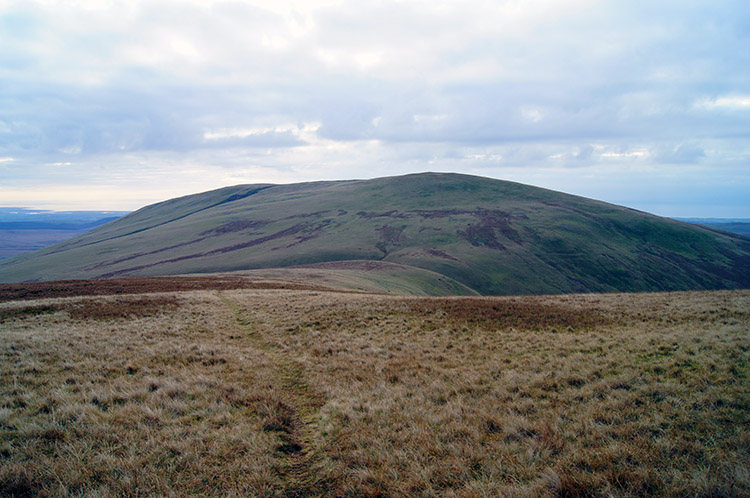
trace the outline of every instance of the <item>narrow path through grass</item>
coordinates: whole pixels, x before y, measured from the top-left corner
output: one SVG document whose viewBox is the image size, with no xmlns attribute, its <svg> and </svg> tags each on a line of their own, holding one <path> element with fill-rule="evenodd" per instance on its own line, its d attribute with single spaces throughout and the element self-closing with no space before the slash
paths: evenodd
<svg viewBox="0 0 750 498">
<path fill-rule="evenodd" d="M 286 484 L 283 496 L 292 497 L 306 497 L 325 496 L 330 483 L 322 482 L 315 470 L 316 466 L 322 459 L 316 437 L 320 409 L 325 403 L 325 397 L 308 383 L 304 367 L 301 363 L 288 356 L 264 335 L 263 327 L 268 327 L 268 323 L 254 320 L 243 306 L 223 293 L 218 293 L 219 297 L 231 310 L 238 325 L 256 347 L 267 353 L 274 363 L 278 380 L 278 385 L 284 395 L 284 402 L 280 403 L 269 411 L 267 420 L 264 425 L 264 430 L 278 433 L 280 442 L 276 449 L 279 457 L 283 462 L 283 480 Z"/>
</svg>

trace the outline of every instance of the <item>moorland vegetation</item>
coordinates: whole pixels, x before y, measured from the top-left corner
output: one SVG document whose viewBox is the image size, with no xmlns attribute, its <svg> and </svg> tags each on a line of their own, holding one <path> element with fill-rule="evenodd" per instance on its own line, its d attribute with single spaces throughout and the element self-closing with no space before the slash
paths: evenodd
<svg viewBox="0 0 750 498">
<path fill-rule="evenodd" d="M 298 283 L 284 289 L 270 281 L 171 279 L 100 282 L 38 285 L 31 295 L 11 286 L 0 287 L 0 463 L 0 496 L 43 496 L 461 496 L 608 496 L 737 497 L 750 495 L 750 348 L 750 291 L 502 297 L 408 297 L 304 287 Z"/>
</svg>

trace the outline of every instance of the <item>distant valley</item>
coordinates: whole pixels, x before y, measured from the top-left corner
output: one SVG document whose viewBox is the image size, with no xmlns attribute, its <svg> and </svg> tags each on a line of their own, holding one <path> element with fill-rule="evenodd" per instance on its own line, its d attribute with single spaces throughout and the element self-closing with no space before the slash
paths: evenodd
<svg viewBox="0 0 750 498">
<path fill-rule="evenodd" d="M 127 214 L 129 212 L 111 211 L 68 211 L 62 212 L 21 208 L 0 208 L 0 259 L 8 258 L 39 249 L 72 238 Z"/>
</svg>

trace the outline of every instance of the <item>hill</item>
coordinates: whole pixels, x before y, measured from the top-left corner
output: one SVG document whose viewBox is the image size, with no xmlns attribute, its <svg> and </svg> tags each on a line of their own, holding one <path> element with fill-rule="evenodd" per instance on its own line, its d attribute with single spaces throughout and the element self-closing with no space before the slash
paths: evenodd
<svg viewBox="0 0 750 498">
<path fill-rule="evenodd" d="M 750 220 L 746 219 L 734 219 L 712 218 L 675 218 L 681 221 L 690 222 L 688 223 L 698 224 L 712 228 L 734 233 L 746 236 L 750 236 Z"/>
<path fill-rule="evenodd" d="M 425 173 L 392 178 L 283 185 L 242 185 L 179 198 L 152 205 L 80 236 L 35 252 L 0 262 L 0 282 L 81 278 L 171 275 L 276 268 L 357 260 L 383 261 L 436 272 L 482 294 L 510 294 L 750 288 L 750 239 L 585 198 L 504 181 L 464 175 Z"/>
</svg>

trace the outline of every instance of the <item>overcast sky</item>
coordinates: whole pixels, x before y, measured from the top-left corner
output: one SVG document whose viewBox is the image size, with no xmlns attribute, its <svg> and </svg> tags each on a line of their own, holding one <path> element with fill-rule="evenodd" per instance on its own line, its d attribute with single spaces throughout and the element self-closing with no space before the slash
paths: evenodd
<svg viewBox="0 0 750 498">
<path fill-rule="evenodd" d="M 750 3 L 746 0 L 424 0 L 383 1 L 293 0 L 213 1 L 0 0 L 0 205 L 55 209 L 130 210 L 173 197 L 241 183 L 270 183 L 378 177 L 426 171 L 452 171 L 516 181 L 595 198 L 667 216 L 750 217 Z"/>
</svg>

